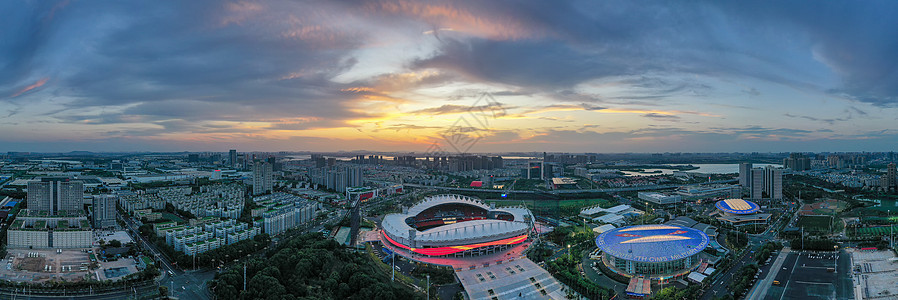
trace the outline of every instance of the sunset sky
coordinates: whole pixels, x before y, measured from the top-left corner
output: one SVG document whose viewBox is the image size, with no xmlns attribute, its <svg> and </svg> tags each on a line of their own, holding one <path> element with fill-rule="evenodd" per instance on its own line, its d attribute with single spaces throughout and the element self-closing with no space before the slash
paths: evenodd
<svg viewBox="0 0 898 300">
<path fill-rule="evenodd" d="M 450 148 L 440 134 L 449 131 L 479 137 L 467 151 L 673 152 L 894 151 L 898 141 L 898 1 L 638 1 L 196 1 L 11 1 L 0 1 L 0 151 L 228 151 L 332 151 L 337 150 L 424 151 L 433 145 Z M 472 122 L 471 111 L 484 112 L 489 107 L 487 122 Z M 486 93 L 492 96 L 492 106 L 477 101 Z"/>
</svg>

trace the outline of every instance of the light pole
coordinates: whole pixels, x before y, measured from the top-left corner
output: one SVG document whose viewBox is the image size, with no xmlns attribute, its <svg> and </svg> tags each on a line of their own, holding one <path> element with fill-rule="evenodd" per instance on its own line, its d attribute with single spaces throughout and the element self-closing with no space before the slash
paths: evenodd
<svg viewBox="0 0 898 300">
<path fill-rule="evenodd" d="M 429 287 L 430 289 L 429 280 L 430 276 L 429 274 L 425 277 L 427 278 L 427 282 L 426 295 L 427 295 L 426 300 L 429 300 Z"/>
</svg>

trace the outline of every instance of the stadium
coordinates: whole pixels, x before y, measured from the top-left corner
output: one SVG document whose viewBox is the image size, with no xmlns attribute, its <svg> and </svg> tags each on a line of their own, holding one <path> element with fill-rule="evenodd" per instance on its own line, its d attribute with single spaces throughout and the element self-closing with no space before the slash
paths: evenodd
<svg viewBox="0 0 898 300">
<path fill-rule="evenodd" d="M 636 276 L 644 276 L 652 280 L 664 280 L 684 276 L 700 264 L 699 253 L 709 245 L 709 238 L 704 232 L 684 226 L 660 225 L 641 225 L 618 228 L 603 233 L 596 238 L 596 244 L 601 251 L 603 264 L 612 271 L 629 278 Z"/>
<path fill-rule="evenodd" d="M 725 214 L 730 215 L 745 215 L 752 214 L 758 212 L 760 208 L 757 204 L 753 202 L 740 199 L 728 199 L 719 201 L 715 204 L 716 208 Z"/>
<path fill-rule="evenodd" d="M 740 227 L 750 225 L 766 225 L 772 214 L 760 213 L 759 214 L 760 208 L 756 203 L 741 199 L 727 199 L 716 202 L 715 207 L 719 210 L 720 215 L 717 219 L 723 223 L 736 227 Z"/>
<path fill-rule="evenodd" d="M 496 208 L 487 205 L 477 199 L 460 195 L 438 195 L 427 197 L 422 201 L 409 208 L 407 212 L 385 216 L 382 222 L 382 237 L 384 242 L 396 247 L 425 256 L 450 256 L 459 257 L 494 253 L 524 242 L 528 239 L 528 234 L 533 227 L 532 216 L 529 210 L 523 207 Z"/>
</svg>

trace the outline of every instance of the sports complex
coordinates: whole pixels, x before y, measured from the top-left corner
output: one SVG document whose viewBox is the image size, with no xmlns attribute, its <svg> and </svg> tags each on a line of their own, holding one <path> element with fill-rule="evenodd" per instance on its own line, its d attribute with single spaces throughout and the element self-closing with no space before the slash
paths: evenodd
<svg viewBox="0 0 898 300">
<path fill-rule="evenodd" d="M 404 212 L 385 216 L 382 222 L 382 237 L 385 243 L 423 256 L 446 256 L 461 257 L 494 253 L 522 243 L 528 239 L 528 235 L 533 226 L 533 218 L 531 212 L 523 207 L 510 207 L 496 208 L 485 204 L 478 199 L 460 195 L 437 195 L 427 197 Z"/>
<path fill-rule="evenodd" d="M 736 227 L 740 227 L 750 225 L 766 224 L 771 216 L 771 214 L 763 213 L 757 213 L 761 210 L 757 203 L 741 199 L 727 199 L 716 202 L 715 207 L 720 211 L 720 215 L 717 219 L 722 222 Z"/>
<path fill-rule="evenodd" d="M 618 228 L 603 233 L 596 238 L 596 244 L 602 252 L 602 261 L 604 265 L 614 272 L 630 278 L 643 276 L 651 280 L 664 280 L 684 276 L 700 265 L 700 259 L 696 256 L 709 245 L 709 238 L 704 232 L 691 228 L 661 224 L 657 225 L 642 225 Z"/>
</svg>

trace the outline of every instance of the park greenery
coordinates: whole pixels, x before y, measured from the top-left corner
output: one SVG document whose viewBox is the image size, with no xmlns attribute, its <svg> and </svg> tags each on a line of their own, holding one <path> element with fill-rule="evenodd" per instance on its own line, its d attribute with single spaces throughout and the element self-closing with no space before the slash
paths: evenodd
<svg viewBox="0 0 898 300">
<path fill-rule="evenodd" d="M 572 288 L 582 295 L 590 299 L 610 299 L 615 296 L 614 291 L 599 285 L 581 275 L 577 267 L 581 262 L 581 255 L 562 255 L 560 258 L 547 263 L 548 270 L 558 280 Z M 580 253 L 576 251 L 572 248 L 572 253 Z"/>
<path fill-rule="evenodd" d="M 221 299 L 420 299 L 421 295 L 416 294 L 410 289 L 399 284 L 390 282 L 388 275 L 377 271 L 377 267 L 372 260 L 360 254 L 351 252 L 332 240 L 326 239 L 318 233 L 309 233 L 285 240 L 278 248 L 268 252 L 264 257 L 256 257 L 246 261 L 246 290 L 243 290 L 243 273 L 242 266 L 236 266 L 219 273 L 209 285 L 215 297 Z"/>
<path fill-rule="evenodd" d="M 760 263 L 764 262 L 774 254 L 783 248 L 783 245 L 777 242 L 768 242 L 762 246 L 758 251 L 756 256 L 756 260 Z"/>
<path fill-rule="evenodd" d="M 818 239 L 804 238 L 804 239 L 800 238 L 794 238 L 790 240 L 790 245 L 793 250 L 801 250 L 824 251 L 833 251 L 837 245 L 837 242 L 827 239 Z"/>
<path fill-rule="evenodd" d="M 680 289 L 673 287 L 667 287 L 663 289 L 652 297 L 653 300 L 678 300 L 693 299 L 697 299 L 701 297 L 702 291 L 701 286 L 693 284 L 684 289 Z"/>
<path fill-rule="evenodd" d="M 732 291 L 734 298 L 738 299 L 744 295 L 753 285 L 754 276 L 758 270 L 758 266 L 755 264 L 749 264 L 740 268 L 737 272 L 733 277 L 733 281 L 729 285 L 730 291 Z"/>
<path fill-rule="evenodd" d="M 746 247 L 748 243 L 748 235 L 745 233 L 733 230 L 731 230 L 726 232 L 726 241 L 732 248 L 739 249 Z"/>
</svg>

